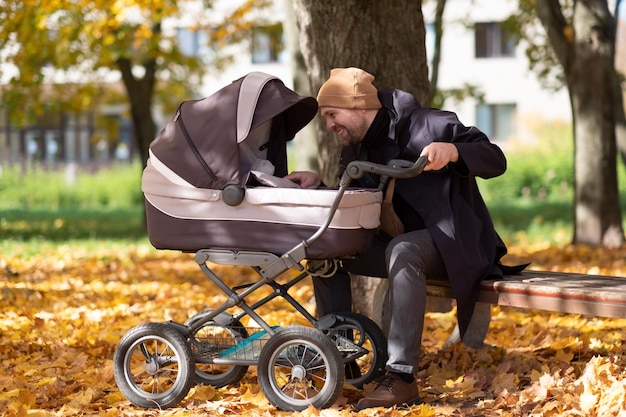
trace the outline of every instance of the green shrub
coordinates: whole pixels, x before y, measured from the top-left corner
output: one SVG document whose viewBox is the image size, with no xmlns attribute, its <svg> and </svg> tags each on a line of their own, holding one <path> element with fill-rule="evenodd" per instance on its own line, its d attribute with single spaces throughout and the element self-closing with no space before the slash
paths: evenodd
<svg viewBox="0 0 626 417">
<path fill-rule="evenodd" d="M 508 167 L 506 172 L 501 176 L 487 180 L 479 179 L 479 183 L 486 200 L 493 202 L 502 201 L 509 201 L 513 199 L 548 200 L 572 200 L 574 186 L 573 155 L 568 152 L 549 153 L 540 151 L 534 152 L 525 150 L 523 151 L 513 151 L 507 154 Z"/>
<path fill-rule="evenodd" d="M 522 142 L 510 140 L 504 148 L 508 163 L 507 170 L 502 176 L 485 181 L 479 180 L 480 187 L 486 200 L 493 203 L 504 202 L 521 199 L 527 201 L 571 201 L 573 197 L 574 181 L 573 161 L 574 155 L 571 124 L 563 122 L 543 119 L 539 117 L 529 117 L 519 122 L 524 123 L 525 128 L 535 139 L 534 143 Z"/>
<path fill-rule="evenodd" d="M 538 148 L 534 149 L 513 149 L 507 153 L 508 168 L 504 174 L 498 177 L 486 180 L 478 179 L 480 189 L 486 201 L 495 204 L 500 202 L 507 203 L 518 200 L 525 201 L 539 201 L 573 202 L 574 194 L 574 156 L 571 146 L 564 145 L 561 149 Z M 626 198 L 626 169 L 621 159 L 617 158 L 619 192 Z"/>
<path fill-rule="evenodd" d="M 504 150 L 507 157 L 508 165 L 507 171 L 501 176 L 486 180 L 478 179 L 479 186 L 492 215 L 497 230 L 506 241 L 521 244 L 532 242 L 548 242 L 558 244 L 566 244 L 570 242 L 573 234 L 574 174 L 574 152 L 570 126 L 564 124 L 535 121 L 538 140 L 535 145 L 508 143 Z M 626 214 L 626 169 L 620 158 L 617 158 L 618 180 L 622 202 L 622 211 Z"/>
<path fill-rule="evenodd" d="M 138 163 L 133 165 L 125 164 L 114 165 L 94 172 L 78 169 L 74 173 L 70 166 L 60 170 L 52 170 L 40 168 L 25 170 L 20 166 L 5 167 L 0 174 L 0 209 L 4 210 L 13 209 L 31 210 L 36 209 L 55 210 L 62 209 L 109 209 L 137 207 L 143 200 L 140 186 L 141 174 L 141 168 Z"/>
</svg>

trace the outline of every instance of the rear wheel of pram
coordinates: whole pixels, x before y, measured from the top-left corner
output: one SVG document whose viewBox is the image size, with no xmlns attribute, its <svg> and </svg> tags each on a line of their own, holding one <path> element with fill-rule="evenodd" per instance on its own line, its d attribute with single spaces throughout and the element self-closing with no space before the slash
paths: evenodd
<svg viewBox="0 0 626 417">
<path fill-rule="evenodd" d="M 221 387 L 237 383 L 242 379 L 248 370 L 248 366 L 204 363 L 200 362 L 204 357 L 212 358 L 217 357 L 221 357 L 223 353 L 248 337 L 248 333 L 246 329 L 238 320 L 233 318 L 229 324 L 220 324 L 210 321 L 205 324 L 194 333 L 191 339 L 191 345 L 195 362 L 195 379 L 197 384 L 211 385 L 217 387 Z"/>
<path fill-rule="evenodd" d="M 119 389 L 128 400 L 135 405 L 146 408 L 166 408 L 176 405 L 185 398 L 194 382 L 194 365 L 191 350 L 184 336 L 176 330 L 163 323 L 145 323 L 133 328 L 123 336 L 114 354 L 114 376 Z"/>
<path fill-rule="evenodd" d="M 346 338 L 366 351 L 359 353 L 345 351 L 337 344 L 346 364 L 345 369 L 345 377 L 347 382 L 361 389 L 365 385 L 385 373 L 385 366 L 388 358 L 386 337 L 377 324 L 369 318 L 360 314 L 352 312 L 336 313 L 337 320 L 333 327 L 325 332 L 333 341 L 338 342 L 338 336 Z"/>
<path fill-rule="evenodd" d="M 258 381 L 263 392 L 271 404 L 282 410 L 289 411 L 301 411 L 310 406 L 317 408 L 325 408 L 331 406 L 339 396 L 343 385 L 344 373 L 342 358 L 334 343 L 323 333 L 317 329 L 298 326 L 290 326 L 279 331 L 268 340 L 261 351 L 258 362 Z"/>
</svg>

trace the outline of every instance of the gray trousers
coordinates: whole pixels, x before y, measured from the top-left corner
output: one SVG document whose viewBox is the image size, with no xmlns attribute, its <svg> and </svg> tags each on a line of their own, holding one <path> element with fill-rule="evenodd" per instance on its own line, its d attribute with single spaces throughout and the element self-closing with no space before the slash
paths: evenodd
<svg viewBox="0 0 626 417">
<path fill-rule="evenodd" d="M 407 373 L 414 373 L 418 370 L 426 302 L 426 279 L 448 280 L 442 259 L 429 233 L 425 230 L 419 230 L 400 235 L 389 242 L 377 239 L 368 252 L 353 260 L 342 262 L 343 266 L 332 278 L 323 278 L 313 277 L 314 289 L 319 316 L 351 310 L 352 304 L 349 273 L 369 276 L 389 277 L 389 288 L 383 311 L 383 328 L 388 328 L 388 349 L 389 359 L 385 368 L 391 371 Z M 470 325 L 462 340 L 467 345 L 474 348 L 482 346 L 490 321 L 490 304 L 477 303 Z M 460 340 L 458 325 L 446 343 L 452 343 Z"/>
</svg>

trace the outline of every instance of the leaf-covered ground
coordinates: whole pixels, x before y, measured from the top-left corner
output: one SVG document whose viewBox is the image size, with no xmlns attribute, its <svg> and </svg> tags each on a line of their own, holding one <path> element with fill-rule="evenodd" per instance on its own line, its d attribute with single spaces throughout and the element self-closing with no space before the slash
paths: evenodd
<svg viewBox="0 0 626 417">
<path fill-rule="evenodd" d="M 474 351 L 459 345 L 445 349 L 441 348 L 454 324 L 454 313 L 429 313 L 424 334 L 424 352 L 418 379 L 425 404 L 405 409 L 373 409 L 356 412 L 351 406 L 363 393 L 346 386 L 336 405 L 326 410 L 308 409 L 300 413 L 281 412 L 270 406 L 256 383 L 256 374 L 253 367 L 239 384 L 225 388 L 195 387 L 178 407 L 165 410 L 145 410 L 132 406 L 118 391 L 113 377 L 112 358 L 117 344 L 124 333 L 141 322 L 185 319 L 203 308 L 222 304 L 225 298 L 202 273 L 191 255 L 172 252 L 156 252 L 145 246 L 135 246 L 98 253 L 71 246 L 60 246 L 34 257 L 0 257 L 0 363 L 3 371 L 0 375 L 0 408 L 3 416 L 216 416 L 227 415 L 262 416 L 371 416 L 626 416 L 625 334 L 626 320 L 607 319 L 494 307 L 492 324 L 486 342 L 491 346 Z M 626 276 L 626 248 L 611 250 L 580 247 L 522 249 L 513 248 L 507 261 L 533 260 L 532 268 Z M 305 323 L 285 302 L 276 301 L 257 311 L 272 324 Z M 232 285 L 252 279 L 246 270 L 230 267 L 215 267 L 219 275 Z M 306 280 L 293 289 L 292 294 L 313 312 L 311 281 Z"/>
</svg>

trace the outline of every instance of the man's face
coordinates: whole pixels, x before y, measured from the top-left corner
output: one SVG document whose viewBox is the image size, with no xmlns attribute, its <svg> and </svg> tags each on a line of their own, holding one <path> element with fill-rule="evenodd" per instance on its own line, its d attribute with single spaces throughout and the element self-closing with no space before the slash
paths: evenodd
<svg viewBox="0 0 626 417">
<path fill-rule="evenodd" d="M 322 107 L 320 111 L 326 122 L 326 129 L 335 133 L 339 136 L 344 147 L 360 143 L 363 139 L 368 129 L 370 124 L 365 117 L 366 111 L 354 109 L 347 109 L 331 107 Z"/>
</svg>

